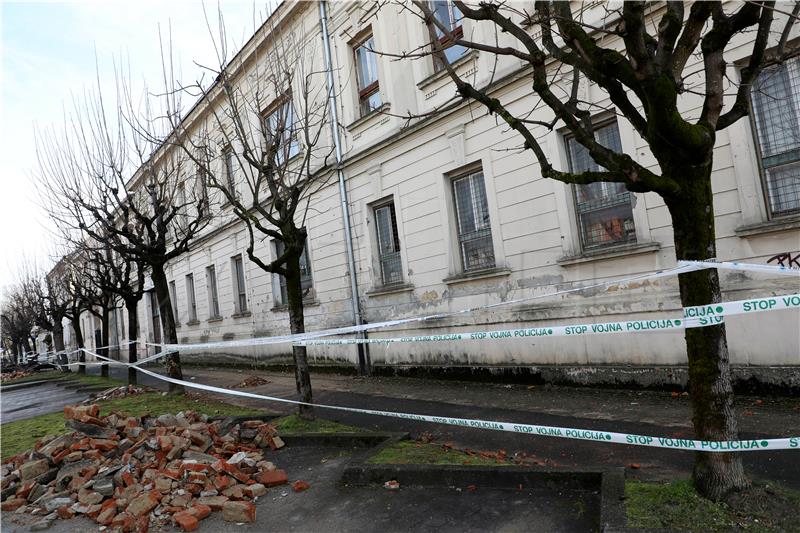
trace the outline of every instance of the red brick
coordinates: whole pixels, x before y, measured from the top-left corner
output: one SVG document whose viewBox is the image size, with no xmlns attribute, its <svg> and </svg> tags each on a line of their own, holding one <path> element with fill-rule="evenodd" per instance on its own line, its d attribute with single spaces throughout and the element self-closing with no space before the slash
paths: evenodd
<svg viewBox="0 0 800 533">
<path fill-rule="evenodd" d="M 188 511 L 183 511 L 172 516 L 177 525 L 184 531 L 192 531 L 196 530 L 199 526 L 199 521 L 193 514 Z"/>
<path fill-rule="evenodd" d="M 154 495 L 152 492 L 148 492 L 133 499 L 128 505 L 125 511 L 133 516 L 138 517 L 145 515 L 157 505 L 159 500 Z"/>
<path fill-rule="evenodd" d="M 223 519 L 226 521 L 240 523 L 247 523 L 255 521 L 256 513 L 255 505 L 247 501 L 228 501 L 223 506 Z"/>
<path fill-rule="evenodd" d="M 204 519 L 210 515 L 212 510 L 209 506 L 201 504 L 195 504 L 187 511 L 194 515 L 198 520 Z"/>
<path fill-rule="evenodd" d="M 76 513 L 69 506 L 65 505 L 57 508 L 57 514 L 59 518 L 64 519 L 69 519 L 75 516 Z"/>
<path fill-rule="evenodd" d="M 272 471 L 266 471 L 259 473 L 256 477 L 256 481 L 267 487 L 271 487 L 288 483 L 288 479 L 285 471 L 281 469 L 277 469 Z"/>
<path fill-rule="evenodd" d="M 123 531 L 132 531 L 134 524 L 134 520 L 132 516 L 125 512 L 123 512 L 116 515 L 113 520 L 111 524 L 113 528 L 121 529 Z"/>
<path fill-rule="evenodd" d="M 296 492 L 301 492 L 306 490 L 310 488 L 310 484 L 302 480 L 296 480 L 292 485 L 293 490 Z"/>
<path fill-rule="evenodd" d="M 0 510 L 7 512 L 15 511 L 20 507 L 27 504 L 27 500 L 23 498 L 12 498 L 14 499 L 9 499 L 4 502 L 0 506 Z"/>
</svg>

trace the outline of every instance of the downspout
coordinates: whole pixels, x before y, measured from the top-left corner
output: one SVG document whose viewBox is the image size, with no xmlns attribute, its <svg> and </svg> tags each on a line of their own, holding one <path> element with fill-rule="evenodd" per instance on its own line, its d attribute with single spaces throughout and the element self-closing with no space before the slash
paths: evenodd
<svg viewBox="0 0 800 533">
<path fill-rule="evenodd" d="M 320 22 L 327 82 L 330 118 L 335 154 L 339 191 L 342 213 L 351 290 L 351 306 L 356 325 L 363 324 L 360 308 L 356 269 L 350 220 L 349 205 L 343 168 L 343 155 L 338 126 L 338 111 L 334 79 L 330 39 L 327 23 L 327 2 L 323 0 L 318 2 L 319 8 Z M 357 344 L 359 371 L 361 375 L 369 375 L 371 370 L 366 344 Z M 364 333 L 360 331 L 359 336 L 363 337 Z"/>
</svg>

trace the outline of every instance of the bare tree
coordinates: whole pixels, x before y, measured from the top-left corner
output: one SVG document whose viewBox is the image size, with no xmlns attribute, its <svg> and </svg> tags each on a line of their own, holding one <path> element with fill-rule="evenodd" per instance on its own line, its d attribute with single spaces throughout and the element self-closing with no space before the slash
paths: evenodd
<svg viewBox="0 0 800 533">
<path fill-rule="evenodd" d="M 716 253 L 711 177 L 716 134 L 748 114 L 750 89 L 765 65 L 782 59 L 795 49 L 789 37 L 799 9 L 795 2 L 790 12 L 779 10 L 774 2 L 749 1 L 731 6 L 716 2 L 695 2 L 687 13 L 683 1 L 652 4 L 630 0 L 614 11 L 603 5 L 562 1 L 534 3 L 530 12 L 523 9 L 529 6 L 508 2 L 427 2 L 415 0 L 413 6 L 401 5 L 426 23 L 428 38 L 421 49 L 395 54 L 400 58 L 432 57 L 456 85 L 455 106 L 459 100 L 475 101 L 497 117 L 522 141 L 522 149 L 532 152 L 543 176 L 569 184 L 618 183 L 633 192 L 654 192 L 663 198 L 672 216 L 677 259 L 690 260 L 715 259 Z M 686 338 L 695 436 L 705 440 L 735 440 L 738 436 L 724 323 L 710 327 L 686 329 Z M 448 60 L 455 46 L 492 55 L 496 66 L 504 61 L 523 61 L 522 76 L 530 81 L 535 105 L 524 110 L 499 95 L 494 71 L 487 84 L 479 86 Z M 592 118 L 599 110 L 595 102 L 582 100 L 580 86 L 588 82 L 599 88 L 613 105 L 613 112 L 628 122 L 649 147 L 659 166 L 655 169 L 638 162 L 635 154 L 616 152 L 596 137 Z M 748 484 L 739 454 L 696 453 L 693 480 L 700 493 L 714 500 Z M 558 170 L 542 147 L 541 137 L 556 128 L 565 128 L 596 166 L 591 170 L 570 172 Z M 709 269 L 679 275 L 682 306 L 699 306 L 722 301 L 717 270 Z M 729 78 L 730 66 L 725 56 L 726 48 L 745 31 L 753 34 L 751 53 L 736 87 Z M 476 40 L 457 21 L 462 18 L 495 31 L 494 39 Z M 683 102 L 699 97 L 703 101 L 699 113 L 685 112 L 693 106 Z M 607 10 L 604 16 L 591 23 L 590 11 Z M 726 98 L 725 88 L 732 88 L 734 93 Z M 785 21 L 776 29 L 778 17 Z"/>
<path fill-rule="evenodd" d="M 163 341 L 172 344 L 178 343 L 175 321 L 165 269 L 167 263 L 188 251 L 191 241 L 209 224 L 210 216 L 204 189 L 196 189 L 185 158 L 180 152 L 165 153 L 162 147 L 169 115 L 175 112 L 177 96 L 173 96 L 166 108 L 153 107 L 161 101 L 146 92 L 141 99 L 136 99 L 125 78 L 119 75 L 114 111 L 108 111 L 100 88 L 75 103 L 72 115 L 66 116 L 64 130 L 44 132 L 37 137 L 37 153 L 39 164 L 39 184 L 45 206 L 58 225 L 106 247 L 132 263 L 128 273 L 149 271 L 159 308 L 163 333 Z M 183 379 L 178 352 L 170 352 L 164 357 L 169 377 Z M 170 384 L 170 392 L 183 392 L 182 386 Z"/>
<path fill-rule="evenodd" d="M 247 257 L 264 271 L 280 275 L 285 291 L 283 304 L 287 304 L 291 333 L 304 333 L 304 300 L 309 290 L 304 280 L 308 263 L 305 258 L 307 237 L 306 221 L 312 196 L 325 185 L 332 172 L 327 164 L 334 148 L 325 136 L 331 125 L 327 120 L 328 106 L 324 67 L 318 54 L 318 43 L 306 34 L 302 27 L 278 28 L 268 22 L 259 31 L 271 34 L 269 48 L 248 59 L 241 57 L 226 65 L 225 43 L 219 44 L 219 66 L 212 69 L 216 82 L 206 91 L 200 81 L 182 89 L 200 97 L 200 104 L 206 107 L 207 119 L 200 125 L 180 120 L 181 114 L 173 113 L 172 134 L 166 141 L 192 160 L 203 183 L 220 194 L 235 216 L 244 224 L 248 234 Z M 306 347 L 295 345 L 293 351 L 297 392 L 303 402 L 312 403 L 312 392 Z M 274 242 L 275 260 L 271 259 L 268 247 L 256 247 L 267 238 Z M 314 417 L 313 408 L 302 404 L 298 411 L 305 417 Z"/>
</svg>

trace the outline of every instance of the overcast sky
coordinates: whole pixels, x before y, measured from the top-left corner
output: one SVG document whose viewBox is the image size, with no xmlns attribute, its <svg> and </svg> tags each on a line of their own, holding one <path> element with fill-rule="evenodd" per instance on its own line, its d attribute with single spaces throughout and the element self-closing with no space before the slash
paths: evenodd
<svg viewBox="0 0 800 533">
<path fill-rule="evenodd" d="M 12 2 L 0 0 L 0 86 L 3 94 L 0 103 L 0 127 L 3 131 L 0 146 L 0 288 L 15 281 L 22 255 L 34 258 L 44 266 L 49 266 L 48 256 L 53 247 L 53 236 L 47 229 L 49 224 L 47 214 L 38 205 L 33 180 L 36 173 L 34 130 L 62 125 L 64 108 L 70 106 L 73 98 L 95 83 L 96 57 L 103 83 L 111 86 L 114 60 L 122 57 L 129 63 L 132 79 L 157 86 L 160 73 L 159 24 L 164 34 L 171 25 L 174 49 L 180 65 L 181 78 L 185 81 L 198 80 L 199 70 L 192 62 L 215 65 L 215 53 L 205 20 L 202 3 L 198 0 L 169 1 L 117 0 L 63 2 Z M 206 11 L 215 18 L 219 5 L 224 17 L 230 43 L 237 49 L 254 33 L 255 23 L 263 22 L 268 3 L 263 0 L 225 0 L 205 3 Z"/>
</svg>

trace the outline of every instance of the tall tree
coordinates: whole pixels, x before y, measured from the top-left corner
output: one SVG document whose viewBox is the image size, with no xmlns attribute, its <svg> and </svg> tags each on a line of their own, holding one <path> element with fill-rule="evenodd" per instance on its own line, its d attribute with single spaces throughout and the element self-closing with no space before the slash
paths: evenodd
<svg viewBox="0 0 800 533">
<path fill-rule="evenodd" d="M 166 141 L 192 160 L 203 182 L 218 192 L 247 230 L 248 239 L 246 250 L 248 258 L 262 270 L 281 276 L 286 300 L 280 303 L 287 305 L 291 334 L 305 332 L 304 302 L 309 290 L 304 281 L 308 264 L 305 256 L 307 237 L 306 221 L 312 196 L 326 183 L 331 174 L 327 165 L 334 148 L 322 135 L 330 128 L 324 68 L 316 37 L 307 35 L 302 27 L 278 27 L 268 23 L 258 31 L 271 33 L 268 49 L 256 51 L 253 58 L 238 57 L 234 62 L 227 62 L 224 44 L 220 46 L 219 67 L 211 68 L 216 82 L 207 91 L 200 82 L 184 89 L 200 95 L 200 102 L 207 107 L 207 118 L 201 126 L 181 120 L 182 114 L 174 114 L 173 133 Z M 311 404 L 313 396 L 305 346 L 293 345 L 293 354 L 297 391 L 301 401 Z M 312 406 L 302 404 L 298 410 L 303 417 L 314 417 Z M 264 239 L 272 240 L 274 257 L 268 247 L 257 247 Z"/>
<path fill-rule="evenodd" d="M 168 118 L 179 108 L 177 95 L 172 95 L 162 108 L 155 107 L 162 101 L 152 99 L 147 91 L 143 101 L 136 101 L 125 78 L 119 80 L 114 111 L 109 112 L 99 88 L 76 103 L 72 115 L 66 116 L 64 130 L 44 132 L 37 137 L 38 179 L 49 214 L 57 223 L 111 249 L 117 254 L 138 265 L 137 272 L 149 271 L 159 309 L 164 343 L 178 344 L 175 320 L 165 267 L 170 262 L 188 251 L 191 242 L 211 221 L 204 190 L 194 186 L 194 178 L 188 174 L 187 158 L 178 152 L 164 153 L 162 142 L 168 132 Z M 164 358 L 168 376 L 182 380 L 179 352 L 170 351 Z M 170 383 L 170 393 L 182 393 L 183 387 Z"/>
<path fill-rule="evenodd" d="M 748 114 L 751 86 L 767 63 L 781 60 L 794 50 L 790 38 L 799 4 L 791 5 L 792 13 L 780 10 L 774 2 L 749 1 L 735 4 L 711 2 L 651 4 L 630 0 L 613 10 L 607 5 L 562 1 L 536 1 L 531 12 L 512 2 L 428 2 L 415 0 L 411 9 L 429 28 L 425 46 L 411 53 L 398 53 L 403 57 L 432 56 L 455 84 L 456 98 L 477 102 L 505 123 L 521 140 L 523 149 L 532 152 L 543 176 L 569 184 L 618 183 L 633 192 L 654 192 L 663 199 L 671 215 L 677 260 L 703 260 L 716 258 L 712 186 L 713 152 L 718 133 Z M 738 440 L 725 324 L 685 330 L 695 435 L 704 440 Z M 524 62 L 523 74 L 536 97 L 534 108 L 520 106 L 495 91 L 495 77 L 479 87 L 449 60 L 457 46 L 495 56 L 498 65 L 507 59 Z M 647 144 L 659 168 L 639 163 L 635 154 L 615 152 L 595 137 L 592 119 L 598 108 L 595 101 L 582 100 L 580 86 L 587 81 L 604 93 L 617 115 L 624 118 Z M 740 456 L 733 453 L 717 454 L 696 452 L 693 474 L 695 486 L 705 496 L 716 500 L 747 484 Z M 541 135 L 556 128 L 565 128 L 600 169 L 574 172 L 559 170 L 542 146 Z M 722 301 L 717 270 L 710 269 L 681 274 L 679 280 L 681 303 L 688 308 Z M 731 67 L 724 52 L 744 32 L 752 34 L 750 54 L 732 98 L 725 98 Z M 493 29 L 493 39 L 476 39 L 458 21 L 466 19 L 477 27 Z M 702 99 L 700 112 L 691 112 L 687 99 Z M 606 10 L 605 17 L 591 17 L 591 11 Z"/>
</svg>

